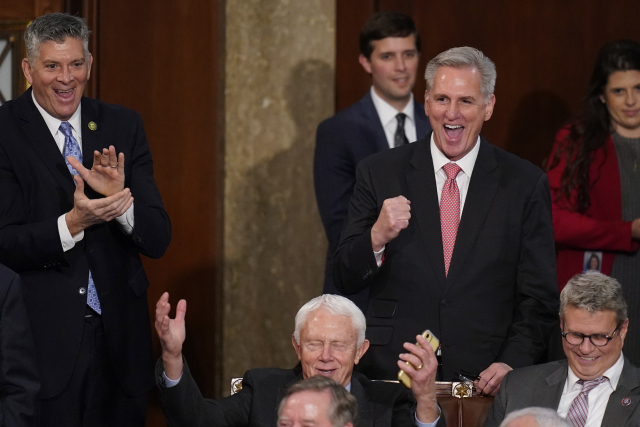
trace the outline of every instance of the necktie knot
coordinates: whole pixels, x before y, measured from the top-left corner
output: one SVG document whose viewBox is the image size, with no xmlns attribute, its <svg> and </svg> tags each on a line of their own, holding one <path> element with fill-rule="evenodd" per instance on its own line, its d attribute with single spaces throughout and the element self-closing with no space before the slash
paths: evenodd
<svg viewBox="0 0 640 427">
<path fill-rule="evenodd" d="M 593 380 L 580 380 L 577 382 L 583 386 L 581 393 L 583 393 L 587 394 L 593 389 L 602 383 L 608 381 L 608 377 L 603 376 Z"/>
<path fill-rule="evenodd" d="M 397 123 L 398 121 L 398 126 L 403 127 L 404 127 L 404 123 L 406 116 L 404 113 L 399 113 L 396 115 Z"/>
<path fill-rule="evenodd" d="M 454 180 L 462 169 L 457 164 L 453 163 L 449 163 L 447 164 L 446 164 L 442 167 L 446 174 L 448 180 Z"/>
<path fill-rule="evenodd" d="M 61 122 L 59 129 L 65 136 L 69 138 L 72 137 L 72 129 L 70 124 L 68 123 L 70 122 Z"/>
</svg>

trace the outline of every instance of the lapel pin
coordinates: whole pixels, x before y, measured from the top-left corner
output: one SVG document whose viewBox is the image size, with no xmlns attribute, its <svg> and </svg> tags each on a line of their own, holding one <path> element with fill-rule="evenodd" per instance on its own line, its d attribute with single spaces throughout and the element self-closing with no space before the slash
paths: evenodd
<svg viewBox="0 0 640 427">
<path fill-rule="evenodd" d="M 97 129 L 97 124 L 95 122 L 91 121 L 88 124 L 88 128 L 92 131 L 96 131 Z"/>
<path fill-rule="evenodd" d="M 631 398 L 627 397 L 626 397 L 624 398 L 623 398 L 621 403 L 622 403 L 623 406 L 629 406 L 631 403 Z"/>
</svg>

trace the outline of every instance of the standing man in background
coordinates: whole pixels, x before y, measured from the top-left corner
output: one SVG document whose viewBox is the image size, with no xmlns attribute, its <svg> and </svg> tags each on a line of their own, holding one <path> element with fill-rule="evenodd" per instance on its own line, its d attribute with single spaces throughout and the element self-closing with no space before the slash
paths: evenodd
<svg viewBox="0 0 640 427">
<path fill-rule="evenodd" d="M 3 104 L 0 109 L 0 261 L 20 274 L 25 288 L 24 299 L 36 346 L 36 354 L 42 385 L 39 397 L 44 426 L 143 426 L 146 418 L 146 395 L 154 384 L 152 347 L 146 290 L 149 285 L 139 254 L 158 259 L 165 253 L 171 239 L 171 226 L 153 177 L 152 158 L 140 116 L 132 110 L 83 97 L 83 90 L 90 76 L 93 58 L 88 50 L 89 30 L 82 19 L 66 14 L 54 13 L 39 17 L 24 31 L 28 57 L 22 61 L 23 71 L 31 88 L 18 98 Z"/>
<path fill-rule="evenodd" d="M 320 124 L 317 131 L 314 165 L 314 183 L 318 206 L 328 240 L 327 258 L 323 293 L 341 294 L 332 282 L 331 261 L 340 238 L 340 234 L 346 225 L 348 205 L 356 182 L 356 165 L 366 157 L 377 152 L 413 142 L 426 136 L 432 130 L 422 104 L 414 101 L 412 91 L 415 82 L 421 46 L 414 22 L 409 16 L 395 12 L 380 12 L 373 15 L 364 26 L 360 35 L 360 53 L 359 62 L 372 79 L 372 87 L 361 100 Z M 348 296 L 365 313 L 368 294 L 366 290 L 358 294 Z"/>
</svg>

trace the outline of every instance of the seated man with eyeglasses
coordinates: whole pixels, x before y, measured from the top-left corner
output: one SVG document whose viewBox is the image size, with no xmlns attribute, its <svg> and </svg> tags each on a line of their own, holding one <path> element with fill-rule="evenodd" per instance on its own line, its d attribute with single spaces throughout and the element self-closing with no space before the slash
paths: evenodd
<svg viewBox="0 0 640 427">
<path fill-rule="evenodd" d="M 563 350 L 568 359 L 514 370 L 505 376 L 484 427 L 497 426 L 511 412 L 531 406 L 552 408 L 575 427 L 618 426 L 637 426 L 640 422 L 640 371 L 623 356 L 622 349 L 629 325 L 626 303 L 623 296 L 622 287 L 615 279 L 599 273 L 592 272 L 574 276 L 560 294 L 560 323 L 563 339 Z"/>
</svg>

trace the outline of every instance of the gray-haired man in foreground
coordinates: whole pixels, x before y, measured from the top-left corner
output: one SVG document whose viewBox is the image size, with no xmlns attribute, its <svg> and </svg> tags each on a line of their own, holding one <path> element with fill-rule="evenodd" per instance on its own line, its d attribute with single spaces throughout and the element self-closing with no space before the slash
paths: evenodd
<svg viewBox="0 0 640 427">
<path fill-rule="evenodd" d="M 278 416 L 278 427 L 298 427 L 311 425 L 317 427 L 355 427 L 358 410 L 357 399 L 343 387 L 331 379 L 323 376 L 317 376 L 300 381 L 286 390 L 279 405 Z"/>
<path fill-rule="evenodd" d="M 637 409 L 640 398 L 640 371 L 623 356 L 622 349 L 629 325 L 627 306 L 622 293 L 622 286 L 614 279 L 599 273 L 588 273 L 574 276 L 562 291 L 560 299 L 560 323 L 563 339 L 563 349 L 568 359 L 515 370 L 506 376 L 487 418 L 485 427 L 498 426 L 506 415 L 516 410 L 531 406 L 551 408 L 576 427 L 619 426 L 640 426 L 640 413 Z"/>
</svg>

